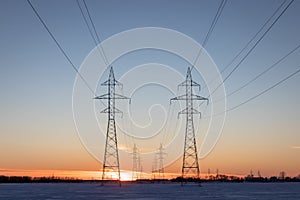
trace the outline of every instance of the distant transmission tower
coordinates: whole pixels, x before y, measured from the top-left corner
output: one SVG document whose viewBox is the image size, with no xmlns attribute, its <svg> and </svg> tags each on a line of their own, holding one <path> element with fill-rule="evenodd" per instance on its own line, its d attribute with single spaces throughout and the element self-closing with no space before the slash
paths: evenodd
<svg viewBox="0 0 300 200">
<path fill-rule="evenodd" d="M 139 153 L 138 162 L 139 175 L 139 179 L 142 179 L 143 169 L 142 162 L 140 154 Z"/>
<path fill-rule="evenodd" d="M 132 155 L 132 180 L 135 180 L 139 178 L 138 173 L 139 169 L 140 171 L 139 167 L 140 163 L 139 165 L 140 158 L 139 160 L 138 150 L 136 146 L 136 144 L 134 144 Z"/>
<path fill-rule="evenodd" d="M 200 84 L 199 84 L 192 80 L 191 70 L 189 66 L 186 76 L 186 80 L 178 85 L 186 88 L 185 94 L 171 99 L 172 100 L 186 100 L 186 108 L 179 112 L 178 115 L 182 114 L 186 114 L 186 125 L 184 145 L 183 161 L 182 168 L 182 180 L 186 178 L 197 178 L 198 181 L 200 177 L 199 163 L 198 159 L 196 143 L 193 120 L 193 114 L 201 114 L 200 112 L 193 108 L 193 100 L 204 100 L 208 101 L 208 99 L 194 94 L 193 93 L 192 89 L 194 86 L 199 87 L 199 92 L 201 88 Z"/>
<path fill-rule="evenodd" d="M 123 113 L 115 107 L 115 99 L 130 99 L 126 97 L 115 93 L 115 86 L 121 86 L 122 84 L 115 79 L 113 69 L 111 66 L 108 80 L 101 84 L 101 86 L 108 86 L 108 93 L 100 96 L 95 97 L 95 99 L 108 99 L 108 107 L 104 109 L 101 113 L 108 113 L 108 121 L 106 139 L 104 158 L 102 176 L 102 181 L 115 178 L 112 174 L 117 172 L 117 179 L 121 185 L 120 178 L 121 180 L 120 173 L 120 169 L 118 149 L 116 129 L 115 118 L 115 113 Z"/>
<path fill-rule="evenodd" d="M 153 179 L 156 179 L 156 175 L 155 177 L 157 170 L 157 154 L 154 154 L 154 159 L 152 167 L 152 171 Z"/>
<path fill-rule="evenodd" d="M 159 151 L 157 154 L 158 158 L 157 156 L 159 163 L 158 169 L 157 172 L 158 170 L 158 175 L 159 177 L 164 179 L 164 166 L 163 162 L 164 156 L 166 153 L 165 154 L 164 149 L 162 145 L 163 144 L 160 144 Z"/>
</svg>

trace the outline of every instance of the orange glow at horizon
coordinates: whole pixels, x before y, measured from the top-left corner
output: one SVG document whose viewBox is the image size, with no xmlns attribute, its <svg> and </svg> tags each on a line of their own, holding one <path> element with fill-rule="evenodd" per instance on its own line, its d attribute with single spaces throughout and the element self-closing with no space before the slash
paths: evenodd
<svg viewBox="0 0 300 200">
<path fill-rule="evenodd" d="M 49 177 L 70 178 L 74 178 L 86 180 L 101 180 L 102 178 L 102 172 L 100 171 L 87 171 L 65 170 L 33 170 L 11 169 L 0 169 L 0 175 L 7 176 L 29 176 L 34 178 L 37 177 Z M 136 179 L 132 179 L 132 176 L 133 172 L 131 171 L 126 171 L 122 170 L 120 173 L 121 177 L 121 181 L 131 181 Z M 108 177 L 112 179 L 117 179 L 118 177 L 118 173 L 116 172 L 107 172 L 109 173 Z M 144 173 L 140 173 L 143 178 L 151 178 L 151 174 Z"/>
<path fill-rule="evenodd" d="M 5 169 L 0 169 L 0 176 L 29 176 L 34 178 L 43 177 L 48 177 L 69 178 L 87 180 L 101 180 L 102 178 L 102 172 L 100 171 L 85 171 L 63 170 L 27 170 Z M 164 177 L 160 177 L 159 174 L 155 173 L 146 173 L 142 172 L 138 174 L 140 179 L 158 179 L 162 178 L 167 179 L 172 179 L 181 176 L 181 174 L 177 173 L 164 173 Z M 135 181 L 136 179 L 135 177 L 133 180 L 132 176 L 134 172 L 130 171 L 121 170 L 120 174 L 121 176 L 120 182 L 121 181 Z M 116 172 L 107 172 L 109 173 L 108 177 L 109 177 L 113 180 L 117 180 L 118 178 L 118 173 Z M 199 176 L 204 179 L 208 177 L 209 175 L 214 176 L 217 174 L 209 174 L 203 173 Z M 243 177 L 245 176 L 239 175 L 231 174 L 227 174 L 225 175 L 232 176 Z"/>
<path fill-rule="evenodd" d="M 69 178 L 74 178 L 88 180 L 100 180 L 101 174 L 100 172 L 94 171 L 85 171 L 65 170 L 31 170 L 13 169 L 0 169 L 0 175 L 9 176 L 21 176 L 40 177 L 50 177 Z"/>
</svg>

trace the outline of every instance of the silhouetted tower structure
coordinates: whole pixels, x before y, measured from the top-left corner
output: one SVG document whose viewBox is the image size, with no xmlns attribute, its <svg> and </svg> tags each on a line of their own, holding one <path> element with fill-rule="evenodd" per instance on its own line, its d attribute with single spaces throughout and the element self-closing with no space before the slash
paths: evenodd
<svg viewBox="0 0 300 200">
<path fill-rule="evenodd" d="M 193 114 L 201 114 L 200 112 L 193 108 L 193 100 L 204 100 L 208 101 L 208 99 L 195 94 L 193 94 L 193 87 L 199 87 L 199 92 L 201 88 L 200 84 L 199 84 L 192 80 L 191 70 L 189 66 L 186 76 L 186 80 L 179 85 L 179 87 L 185 87 L 185 94 L 179 96 L 171 99 L 171 101 L 176 100 L 183 100 L 186 102 L 186 106 L 183 110 L 178 113 L 178 117 L 181 113 L 186 115 L 186 124 L 184 144 L 183 162 L 182 167 L 182 179 L 186 178 L 191 177 L 197 178 L 199 181 L 200 175 L 199 164 L 198 159 L 196 141 L 193 120 Z"/>
<path fill-rule="evenodd" d="M 139 160 L 138 150 L 136 146 L 136 144 L 134 144 L 132 155 L 132 180 L 134 180 L 139 178 L 138 176 L 139 166 L 140 158 Z"/>
<path fill-rule="evenodd" d="M 259 169 L 258 171 L 258 177 L 261 178 L 262 177 Z"/>
<path fill-rule="evenodd" d="M 114 68 L 110 67 L 109 77 L 108 80 L 101 84 L 101 86 L 107 86 L 108 88 L 108 93 L 100 96 L 95 97 L 95 99 L 107 99 L 108 101 L 108 107 L 104 109 L 101 113 L 107 113 L 108 115 L 108 120 L 106 138 L 104 157 L 103 166 L 102 176 L 102 180 L 112 179 L 107 175 L 109 174 L 117 172 L 117 180 L 118 180 L 120 185 L 121 185 L 120 178 L 121 178 L 120 173 L 120 167 L 118 149 L 117 136 L 116 132 L 115 115 L 117 113 L 122 113 L 120 110 L 115 107 L 115 100 L 118 99 L 130 99 L 126 97 L 115 93 L 115 87 L 118 86 L 122 86 L 122 84 L 115 79 L 113 69 Z"/>
<path fill-rule="evenodd" d="M 142 179 L 143 169 L 142 162 L 140 154 L 139 154 L 138 158 L 138 162 L 139 176 L 139 177 L 137 178 Z"/>
<path fill-rule="evenodd" d="M 164 156 L 166 153 L 165 154 L 164 149 L 161 143 L 159 149 L 159 150 L 157 154 L 158 162 L 159 163 L 158 170 L 157 170 L 159 178 L 163 178 L 164 180 L 164 166 L 163 162 Z"/>
<path fill-rule="evenodd" d="M 254 177 L 252 169 L 250 171 L 250 175 L 249 175 L 252 179 Z"/>
<path fill-rule="evenodd" d="M 156 175 L 155 177 L 157 170 L 157 154 L 154 154 L 154 159 L 152 167 L 152 174 L 154 177 L 152 178 L 156 179 Z"/>
</svg>

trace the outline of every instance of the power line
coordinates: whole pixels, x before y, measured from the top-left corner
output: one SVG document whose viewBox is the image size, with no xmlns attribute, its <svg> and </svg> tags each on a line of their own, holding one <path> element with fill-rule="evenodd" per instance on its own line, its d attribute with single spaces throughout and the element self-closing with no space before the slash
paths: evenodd
<svg viewBox="0 0 300 200">
<path fill-rule="evenodd" d="M 300 69 L 298 69 L 298 70 L 289 75 L 275 84 L 268 88 L 256 95 L 239 104 L 238 105 L 233 107 L 228 110 L 226 110 L 228 111 L 226 112 L 231 111 L 251 101 L 266 93 L 277 86 L 291 78 L 300 72 Z"/>
<path fill-rule="evenodd" d="M 101 41 L 99 39 L 97 32 L 96 33 L 95 31 L 95 29 L 94 29 L 91 28 L 88 22 L 88 20 L 80 4 L 79 0 L 76 0 L 78 6 L 80 10 L 81 14 L 88 29 L 90 34 L 97 49 L 100 55 L 104 61 L 106 65 L 109 65 L 108 61 L 103 50 L 104 49 L 100 50 L 98 45 L 99 43 L 102 48 Z M 94 34 L 92 30 L 94 30 L 94 32 L 95 32 Z M 95 34 L 96 35 L 96 37 L 93 35 Z M 87 11 L 87 7 L 85 7 L 86 9 Z"/>
<path fill-rule="evenodd" d="M 254 49 L 263 38 L 270 30 L 284 13 L 289 7 L 293 2 L 295 0 L 291 0 L 290 2 L 278 16 L 264 33 L 254 45 L 242 59 L 229 74 L 222 82 L 222 83 L 217 86 L 212 92 L 212 93 L 208 95 L 208 98 L 214 94 L 220 87 L 232 74 L 241 64 L 246 58 Z M 283 4 L 287 2 L 287 0 L 281 4 L 271 16 L 265 23 L 261 29 L 254 35 L 258 35 L 258 34 L 265 26 L 278 11 L 283 5 Z M 287 56 L 293 52 L 295 51 L 293 50 L 289 53 L 281 59 L 283 59 Z M 242 49 L 246 49 L 247 48 L 246 46 Z M 252 39 L 248 42 L 250 44 Z M 198 107 L 199 107 L 203 104 L 201 103 Z M 280 60 L 277 62 L 281 62 Z M 241 87 L 245 87 L 247 86 L 243 86 Z M 241 53 L 240 51 L 239 55 Z M 275 65 L 277 65 L 276 62 Z M 256 80 L 258 78 L 257 76 Z M 297 46 L 296 48 L 298 48 Z"/>
<path fill-rule="evenodd" d="M 248 47 L 254 40 L 258 35 L 266 26 L 275 15 L 282 7 L 287 1 L 288 0 L 286 0 L 281 3 L 281 4 L 272 14 L 263 25 L 256 33 L 246 44 L 234 57 L 224 68 L 220 73 L 222 74 L 228 67 L 232 65 L 232 64 L 242 53 L 243 52 L 248 48 Z"/>
<path fill-rule="evenodd" d="M 223 74 L 234 62 L 249 46 L 254 40 L 263 29 L 268 25 L 271 20 L 275 15 L 283 6 L 287 1 L 288 0 L 284 0 L 280 5 L 272 14 L 260 28 L 246 44 L 231 60 L 220 72 L 220 74 Z M 214 78 L 211 82 L 215 81 L 218 78 Z M 207 88 L 207 84 L 202 88 L 205 89 Z"/>
<path fill-rule="evenodd" d="M 81 6 L 79 0 L 76 0 L 77 4 L 79 8 L 85 23 L 88 29 L 91 36 L 92 37 L 95 44 L 97 47 L 97 43 L 98 44 L 96 39 L 92 32 L 92 30 L 89 25 L 87 19 Z"/>
<path fill-rule="evenodd" d="M 205 116 L 205 118 L 209 118 L 209 117 L 221 115 L 225 113 L 229 112 L 236 109 L 241 106 L 246 104 L 262 95 L 268 92 L 279 85 L 283 83 L 294 76 L 300 72 L 300 66 L 298 66 L 299 69 L 282 79 L 278 82 L 276 83 L 264 90 L 254 96 L 251 97 L 241 103 L 237 105 L 232 107 L 233 108 L 228 109 L 225 111 L 218 113 L 214 115 L 209 116 Z"/>
<path fill-rule="evenodd" d="M 94 91 L 89 85 L 88 83 L 80 73 L 73 63 L 70 58 L 66 53 L 58 41 L 54 36 L 46 24 L 30 1 L 31 0 L 27 0 L 28 3 L 34 12 L 37 17 L 44 27 L 49 34 L 52 39 L 58 47 L 62 53 L 71 65 L 71 66 L 73 69 L 78 75 L 82 80 L 87 87 L 92 93 L 92 94 L 96 96 L 95 92 Z"/>
<path fill-rule="evenodd" d="M 227 95 L 225 96 L 228 97 L 232 95 L 246 87 L 256 80 L 263 75 L 272 69 L 285 59 L 290 55 L 296 51 L 296 50 L 300 48 L 300 43 L 298 46 L 293 49 L 285 55 L 282 57 L 277 61 L 265 70 L 246 83 L 244 85 L 233 91 Z"/>
<path fill-rule="evenodd" d="M 283 56 L 278 60 L 266 69 L 257 75 L 252 79 L 250 80 L 246 83 L 240 87 L 233 91 L 227 95 L 226 96 L 225 98 L 227 98 L 231 96 L 241 90 L 249 85 L 253 82 L 255 81 L 263 75 L 267 73 L 269 71 L 275 67 L 284 60 L 290 55 L 300 48 L 300 44 L 298 45 L 286 54 Z M 222 99 L 221 99 L 214 101 L 215 103 L 220 101 L 224 99 L 223 97 Z"/>
<path fill-rule="evenodd" d="M 217 23 L 222 12 L 227 2 L 227 0 L 222 0 L 222 1 L 218 9 L 217 14 L 214 19 L 212 24 L 204 41 L 203 42 L 202 46 L 203 44 L 205 47 L 215 27 L 216 23 Z"/>
<path fill-rule="evenodd" d="M 109 62 L 106 55 L 102 45 L 101 40 L 98 33 L 97 32 L 93 21 L 91 16 L 87 5 L 85 1 L 86 0 L 83 0 L 84 5 L 88 15 L 89 19 L 91 23 L 96 36 L 97 40 L 100 45 L 100 49 L 101 47 L 103 57 L 107 65 L 109 65 Z M 97 47 L 98 49 L 98 46 Z"/>
<path fill-rule="evenodd" d="M 212 33 L 219 18 L 224 8 L 226 3 L 227 3 L 227 0 L 222 0 L 220 5 L 219 6 L 216 14 L 215 15 L 211 25 L 210 26 L 210 27 L 203 42 L 202 43 L 202 47 L 199 51 L 193 64 L 191 70 L 193 70 L 194 66 L 198 60 L 201 54 L 202 50 L 206 45 Z"/>
<path fill-rule="evenodd" d="M 227 79 L 234 73 L 243 62 L 250 54 L 260 42 L 267 34 L 275 24 L 286 11 L 294 1 L 295 0 L 291 0 L 290 2 L 284 9 L 280 14 L 269 27 L 263 34 L 256 42 L 254 45 L 241 60 L 225 78 L 222 82 L 222 83 L 217 86 L 209 96 L 211 96 L 220 86 L 224 84 Z"/>
</svg>

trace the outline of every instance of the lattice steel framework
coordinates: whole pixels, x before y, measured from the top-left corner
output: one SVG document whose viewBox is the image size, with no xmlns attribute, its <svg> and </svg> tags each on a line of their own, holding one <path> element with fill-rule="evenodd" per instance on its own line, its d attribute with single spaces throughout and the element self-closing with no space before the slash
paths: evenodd
<svg viewBox="0 0 300 200">
<path fill-rule="evenodd" d="M 132 154 L 132 180 L 135 180 L 139 178 L 139 174 L 140 166 L 139 162 L 140 162 L 139 156 L 138 149 L 136 146 L 136 144 L 134 144 Z"/>
<path fill-rule="evenodd" d="M 159 165 L 157 170 L 159 178 L 163 178 L 164 180 L 164 164 L 163 159 L 164 161 L 164 156 L 166 153 L 165 154 L 164 149 L 161 143 L 159 149 L 159 150 L 157 154 L 158 162 Z"/>
<path fill-rule="evenodd" d="M 129 98 L 119 94 L 115 94 L 115 86 L 122 86 L 122 84 L 116 80 L 114 74 L 113 69 L 111 66 L 108 80 L 101 84 L 101 86 L 108 86 L 108 93 L 100 96 L 95 97 L 95 99 L 103 99 L 108 100 L 108 107 L 104 109 L 101 113 L 108 113 L 108 120 L 106 138 L 104 157 L 103 163 L 102 174 L 102 185 L 104 180 L 118 179 L 120 185 L 121 185 L 120 178 L 121 180 L 119 159 L 118 148 L 117 135 L 116 131 L 115 116 L 116 113 L 123 113 L 115 107 L 115 100 L 118 99 L 129 99 Z"/>
<path fill-rule="evenodd" d="M 201 114 L 199 111 L 193 108 L 193 100 L 204 100 L 208 101 L 208 99 L 195 94 L 193 94 L 192 87 L 199 87 L 199 92 L 201 88 L 200 84 L 199 84 L 192 80 L 191 70 L 189 66 L 186 76 L 186 80 L 177 86 L 185 87 L 185 94 L 179 96 L 171 99 L 171 101 L 176 100 L 182 100 L 186 101 L 186 108 L 179 112 L 178 115 L 182 114 L 186 114 L 186 124 L 184 144 L 183 162 L 182 167 L 182 181 L 186 178 L 195 178 L 199 181 L 200 175 L 199 163 L 198 159 L 196 141 L 193 120 L 193 114 Z"/>
</svg>

